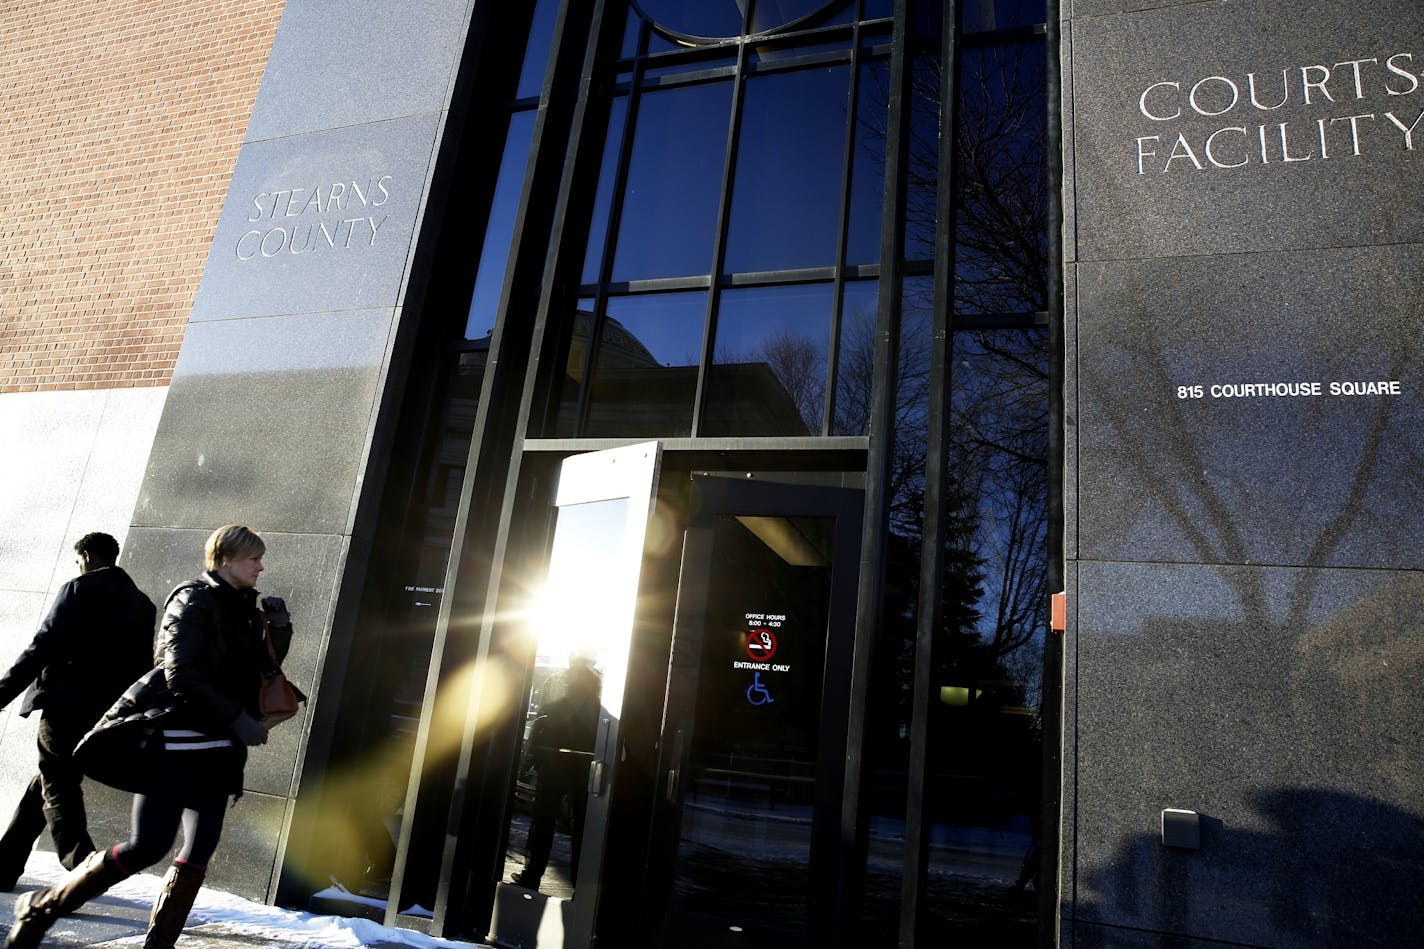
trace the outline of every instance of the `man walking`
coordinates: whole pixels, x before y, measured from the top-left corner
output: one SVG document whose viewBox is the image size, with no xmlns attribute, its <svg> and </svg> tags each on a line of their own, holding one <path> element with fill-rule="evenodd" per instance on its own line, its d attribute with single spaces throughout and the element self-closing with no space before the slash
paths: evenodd
<svg viewBox="0 0 1424 949">
<path fill-rule="evenodd" d="M 90 532 L 74 544 L 81 575 L 64 584 L 32 640 L 0 679 L 0 709 L 9 704 L 26 689 L 19 713 L 26 717 L 35 709 L 43 710 L 38 730 L 38 773 L 31 779 L 0 842 L 0 890 L 14 889 L 36 839 L 47 823 L 60 861 L 71 870 L 95 849 L 88 833 L 81 786 L 82 774 L 71 758 L 75 745 L 128 686 L 152 667 L 156 606 L 116 564 L 120 547 L 112 535 Z"/>
</svg>

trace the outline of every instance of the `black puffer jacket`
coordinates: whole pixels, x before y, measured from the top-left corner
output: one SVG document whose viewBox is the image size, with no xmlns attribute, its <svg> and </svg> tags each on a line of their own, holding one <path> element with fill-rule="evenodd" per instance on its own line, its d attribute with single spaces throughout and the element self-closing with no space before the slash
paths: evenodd
<svg viewBox="0 0 1424 949">
<path fill-rule="evenodd" d="M 164 726 L 193 728 L 215 736 L 232 737 L 231 724 L 242 711 L 257 718 L 256 698 L 261 675 L 266 659 L 261 618 L 257 606 L 257 590 L 237 590 L 210 571 L 178 587 L 168 597 L 155 658 L 163 668 L 167 687 L 176 701 L 174 711 Z M 274 645 L 284 656 L 289 641 Z"/>
<path fill-rule="evenodd" d="M 210 571 L 176 588 L 168 598 L 157 649 L 157 667 L 134 683 L 108 711 L 75 751 L 85 774 L 120 790 L 145 792 L 145 758 L 137 749 L 145 726 L 152 728 L 191 728 L 216 737 L 233 738 L 232 723 L 242 711 L 257 718 L 256 700 L 259 681 L 267 662 L 257 590 L 237 590 Z M 247 749 L 236 741 L 227 782 L 232 793 L 239 793 Z M 273 645 L 280 662 L 290 646 L 292 630 L 289 626 L 271 628 Z"/>
<path fill-rule="evenodd" d="M 37 708 L 87 723 L 95 721 L 127 685 L 153 665 L 155 606 L 123 569 L 113 565 L 97 568 L 72 579 L 62 586 L 49 612 L 33 638 L 0 679 L 0 707 L 9 705 L 21 692 L 25 693 L 18 712 L 24 717 Z"/>
</svg>

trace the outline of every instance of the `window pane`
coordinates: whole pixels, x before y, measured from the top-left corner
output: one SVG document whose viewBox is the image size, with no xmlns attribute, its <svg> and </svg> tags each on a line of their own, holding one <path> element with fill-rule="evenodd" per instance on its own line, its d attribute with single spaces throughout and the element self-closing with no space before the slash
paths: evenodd
<svg viewBox="0 0 1424 949">
<path fill-rule="evenodd" d="M 628 101 L 626 96 L 620 96 L 611 103 L 609 121 L 601 170 L 591 220 L 587 250 L 581 279 L 584 284 L 598 282 L 605 243 L 617 162 L 626 118 Z"/>
<path fill-rule="evenodd" d="M 847 283 L 843 290 L 837 376 L 832 431 L 834 435 L 867 435 L 874 378 L 874 346 L 878 293 L 878 283 L 872 279 Z"/>
<path fill-rule="evenodd" d="M 645 84 L 654 79 L 664 79 L 694 72 L 701 72 L 723 68 L 729 71 L 736 65 L 737 51 L 729 46 L 709 53 L 704 53 L 695 57 L 679 56 L 652 58 L 647 60 L 643 76 Z M 686 51 L 679 46 L 679 51 Z"/>
<path fill-rule="evenodd" d="M 629 14 L 625 22 L 624 37 L 620 55 L 624 60 L 638 55 L 643 21 L 639 16 Z"/>
<path fill-rule="evenodd" d="M 888 75 L 888 64 L 883 59 L 862 64 L 857 99 L 854 151 L 852 155 L 850 208 L 845 264 L 852 265 L 875 263 L 879 260 L 881 223 L 884 189 Z"/>
<path fill-rule="evenodd" d="M 586 372 L 590 334 L 593 326 L 595 301 L 591 298 L 581 298 L 577 302 L 565 372 L 560 382 L 559 403 L 556 414 L 547 431 L 543 432 L 544 437 L 571 437 L 577 434 L 579 398 L 581 386 Z"/>
<path fill-rule="evenodd" d="M 914 719 L 912 689 L 919 606 L 919 578 L 922 555 L 928 422 L 928 381 L 932 334 L 932 280 L 910 279 L 902 285 L 901 348 L 894 399 L 894 430 L 890 433 L 891 459 L 886 486 L 890 515 L 884 551 L 886 580 L 870 676 L 865 742 L 867 770 L 871 783 L 865 803 L 870 815 L 864 908 L 866 949 L 890 949 L 901 944 L 898 939 L 903 868 L 915 852 L 905 841 L 911 727 Z M 963 945 L 998 946 L 992 939 Z M 925 941 L 924 946 L 939 946 L 945 943 Z"/>
<path fill-rule="evenodd" d="M 535 97 L 541 93 L 552 41 L 553 28 L 558 6 L 558 0 L 537 0 L 528 43 L 515 98 Z"/>
<path fill-rule="evenodd" d="M 516 213 L 532 139 L 534 111 L 522 111 L 512 116 L 486 229 L 466 329 L 466 339 L 484 338 L 493 329 L 514 229 Z"/>
<path fill-rule="evenodd" d="M 591 390 L 586 436 L 684 437 L 690 435 L 706 303 L 704 291 L 611 298 L 600 333 Z"/>
<path fill-rule="evenodd" d="M 962 0 L 963 32 L 978 32 L 1037 24 L 1046 21 L 1046 6 L 1044 0 Z"/>
<path fill-rule="evenodd" d="M 760 271 L 834 265 L 837 240 L 849 80 L 848 66 L 752 77 L 746 87 L 725 269 L 730 272 Z"/>
<path fill-rule="evenodd" d="M 792 24 L 828 6 L 841 5 L 837 3 L 827 3 L 827 0 L 756 0 L 753 6 L 751 32 L 756 33 L 768 31 Z"/>
<path fill-rule="evenodd" d="M 948 519 L 941 584 L 945 616 L 936 636 L 929 709 L 927 820 L 930 826 L 926 932 L 935 942 L 1029 947 L 1037 945 L 1040 839 L 1041 694 L 1047 590 L 1047 438 L 1048 368 L 1046 332 L 1032 330 L 954 333 L 951 437 L 946 456 Z"/>
<path fill-rule="evenodd" d="M 973 313 L 1036 312 L 1047 308 L 1048 238 L 1048 192 L 1044 47 L 1041 40 L 963 51 L 959 87 L 962 91 L 957 141 L 958 195 L 955 311 Z"/>
<path fill-rule="evenodd" d="M 701 434 L 708 436 L 756 436 L 820 434 L 824 400 L 833 287 L 826 285 L 744 289 L 724 292 L 719 309 L 713 367 L 711 371 Z"/>
<path fill-rule="evenodd" d="M 940 92 L 942 57 L 936 52 L 915 57 L 910 83 L 911 123 L 908 156 L 907 198 L 905 228 L 905 260 L 932 260 L 934 256 L 937 209 L 936 197 L 940 136 Z"/>
<path fill-rule="evenodd" d="M 722 38 L 742 34 L 742 12 L 748 0 L 637 0 L 637 4 L 653 21 L 667 30 L 695 37 Z M 752 7 L 752 33 L 764 32 L 786 26 L 826 7 L 840 5 L 844 0 L 757 0 Z"/>
<path fill-rule="evenodd" d="M 613 271 L 614 281 L 710 274 L 711 258 L 730 107 L 731 84 L 722 82 L 645 93 L 640 102 Z"/>
<path fill-rule="evenodd" d="M 741 35 L 743 18 L 741 8 L 744 4 L 731 0 L 637 0 L 637 6 L 656 24 L 668 30 L 685 35 L 699 37 L 728 37 Z"/>
</svg>

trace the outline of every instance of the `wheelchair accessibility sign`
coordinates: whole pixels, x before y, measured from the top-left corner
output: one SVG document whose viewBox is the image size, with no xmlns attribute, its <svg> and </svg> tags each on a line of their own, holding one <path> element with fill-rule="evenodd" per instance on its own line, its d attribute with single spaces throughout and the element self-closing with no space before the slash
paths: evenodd
<svg viewBox="0 0 1424 949">
<path fill-rule="evenodd" d="M 775 701 L 766 685 L 761 682 L 761 672 L 754 672 L 753 681 L 746 691 L 747 700 L 751 705 L 756 706 L 771 704 Z"/>
</svg>

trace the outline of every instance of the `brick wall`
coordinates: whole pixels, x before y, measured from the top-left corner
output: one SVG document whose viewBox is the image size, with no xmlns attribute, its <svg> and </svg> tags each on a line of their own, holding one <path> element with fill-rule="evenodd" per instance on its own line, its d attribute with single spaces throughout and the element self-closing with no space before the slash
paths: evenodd
<svg viewBox="0 0 1424 949">
<path fill-rule="evenodd" d="M 239 147 L 282 10 L 281 0 L 0 0 L 0 237 L 0 392 L 166 385 L 169 380 Z"/>
</svg>

